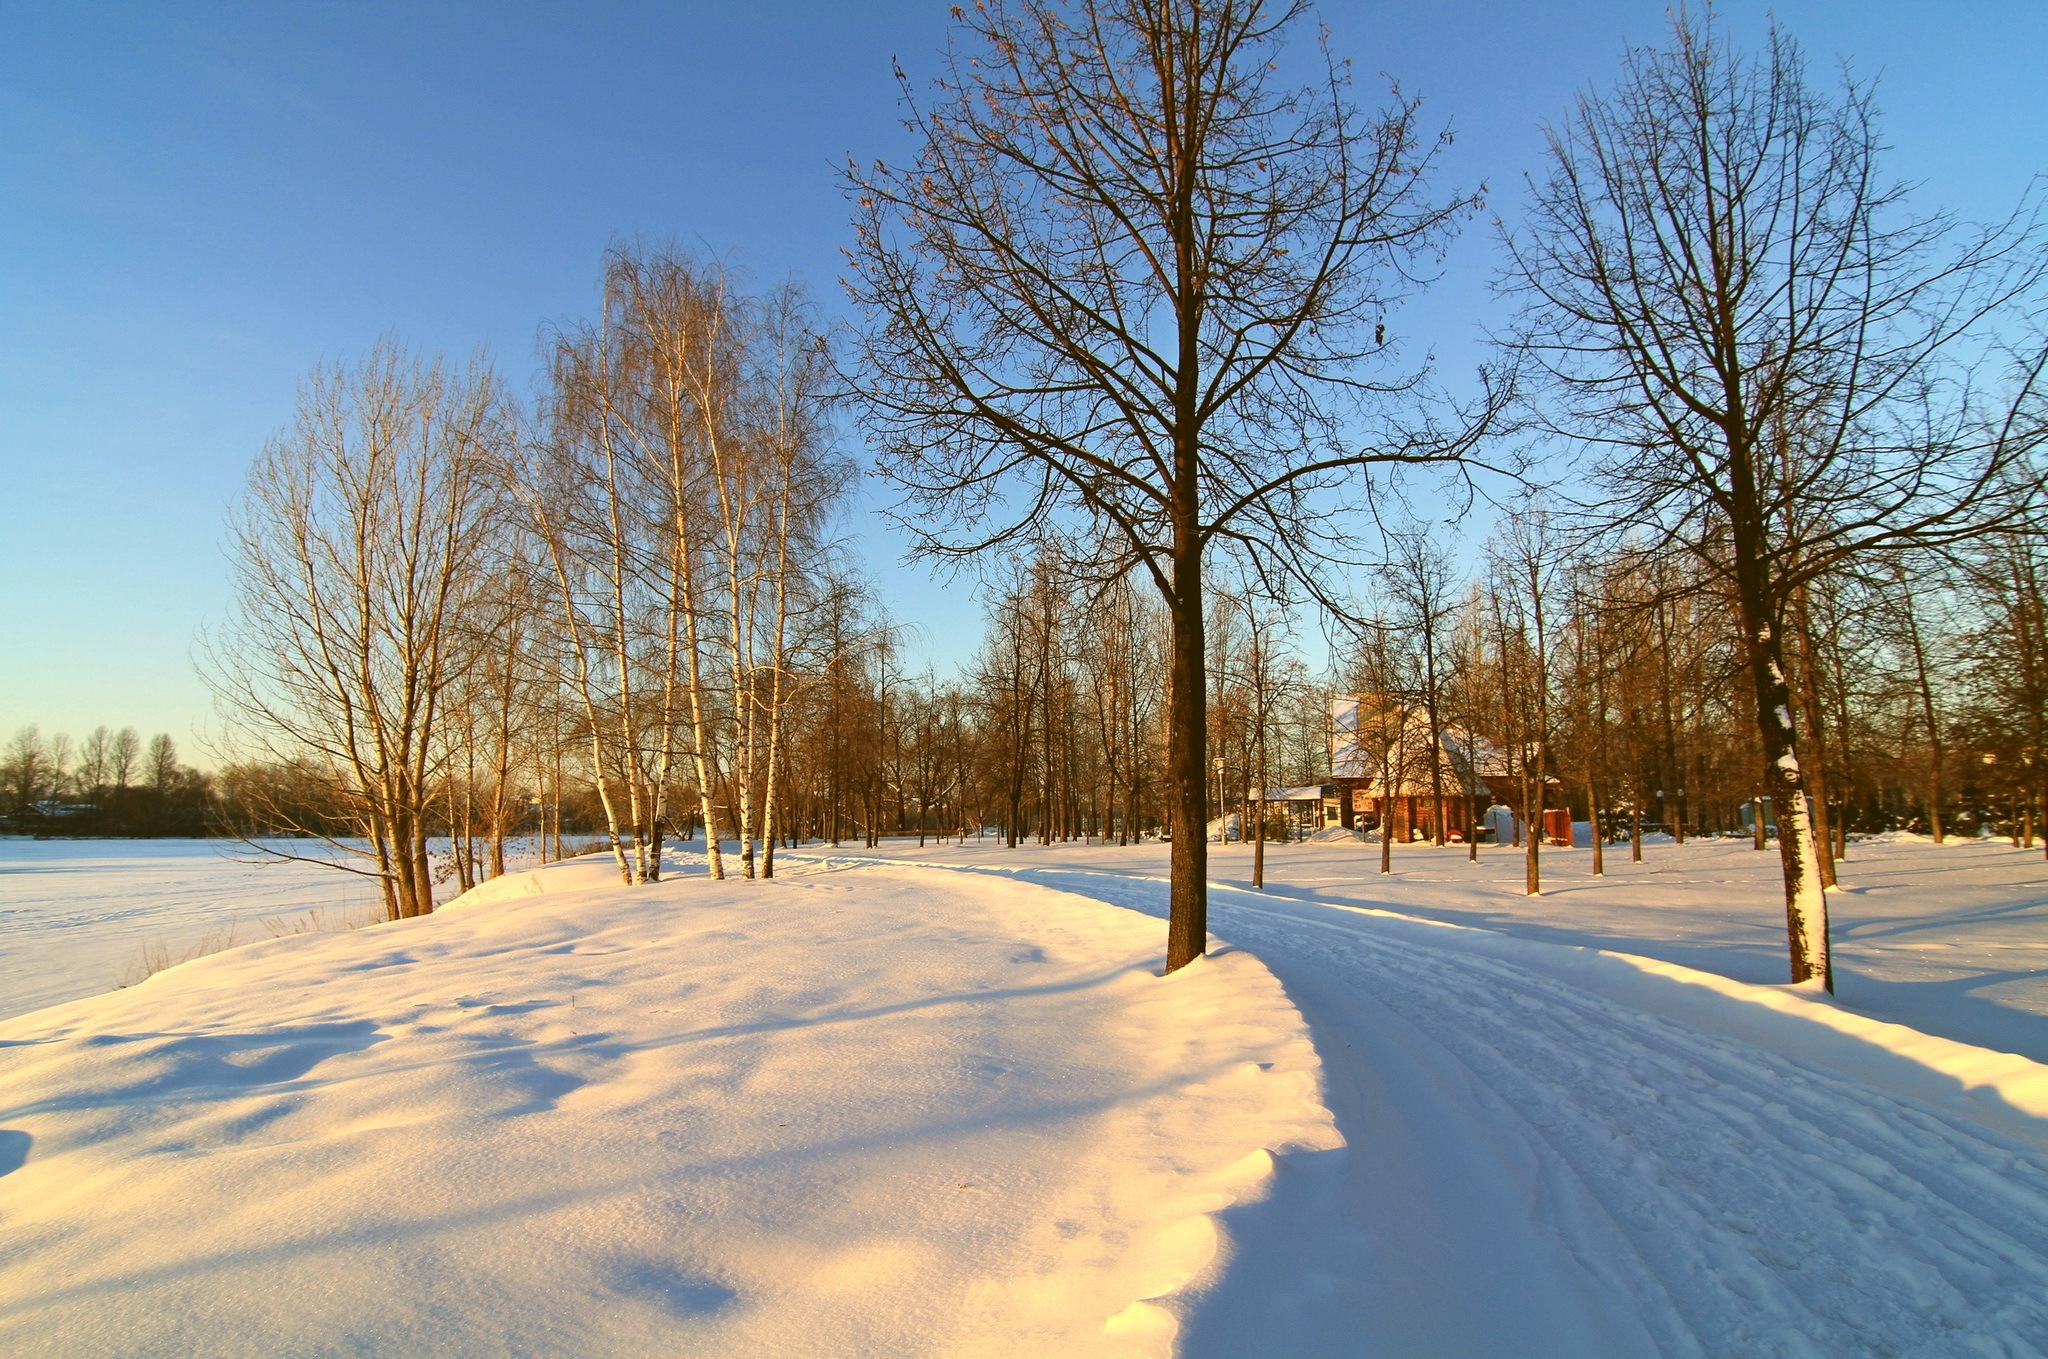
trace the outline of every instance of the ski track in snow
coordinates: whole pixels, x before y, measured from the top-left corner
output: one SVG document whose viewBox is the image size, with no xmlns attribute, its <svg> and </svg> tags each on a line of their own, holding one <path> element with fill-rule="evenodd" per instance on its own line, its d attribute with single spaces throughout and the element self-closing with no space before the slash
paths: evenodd
<svg viewBox="0 0 2048 1359">
<path fill-rule="evenodd" d="M 1505 961 L 1393 937 L 1371 915 L 1212 885 L 1212 930 L 1264 960 L 1301 1007 L 1322 1051 L 1330 1101 L 1350 1150 L 1285 1157 L 1269 1202 L 1224 1214 L 1239 1242 L 1238 1262 L 1187 1318 L 1185 1355 L 1395 1354 L 1893 1356 L 2048 1354 L 2048 1156 L 1956 1116 L 1739 1041 L 1618 1003 Z M 931 865 L 1029 880 L 1163 916 L 1165 881 L 1096 869 Z M 838 862 L 907 862 L 832 853 Z"/>
</svg>

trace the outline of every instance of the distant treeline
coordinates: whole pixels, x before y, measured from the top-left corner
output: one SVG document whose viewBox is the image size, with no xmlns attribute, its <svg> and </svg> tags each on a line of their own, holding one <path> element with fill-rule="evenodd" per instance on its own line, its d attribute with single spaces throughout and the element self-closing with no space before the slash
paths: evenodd
<svg viewBox="0 0 2048 1359">
<path fill-rule="evenodd" d="M 211 776 L 179 762 L 176 745 L 168 734 L 159 733 L 144 743 L 134 727 L 97 727 L 79 742 L 62 732 L 46 737 L 37 725 L 21 727 L 7 743 L 0 764 L 0 790 L 7 828 L 23 834 L 94 836 L 196 836 L 206 834 L 215 822 L 215 793 Z"/>
<path fill-rule="evenodd" d="M 29 725 L 19 728 L 0 751 L 0 831 L 41 836 L 84 837 L 155 837 L 352 835 L 355 827 L 349 798 L 332 777 L 305 763 L 242 761 L 208 773 L 180 763 L 174 739 L 161 732 L 144 742 L 134 727 L 97 727 L 82 740 Z M 530 798 L 508 818 L 507 834 L 545 829 L 556 838 L 592 834 L 604 823 L 595 792 L 571 789 L 556 802 Z M 456 834 L 451 824 L 429 824 L 429 834 Z"/>
</svg>

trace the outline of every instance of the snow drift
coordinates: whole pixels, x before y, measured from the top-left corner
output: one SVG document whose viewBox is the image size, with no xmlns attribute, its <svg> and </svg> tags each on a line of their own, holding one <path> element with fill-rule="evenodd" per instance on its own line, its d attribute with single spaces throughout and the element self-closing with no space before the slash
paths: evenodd
<svg viewBox="0 0 2048 1359">
<path fill-rule="evenodd" d="M 1338 1146 L 1301 1016 L 1257 959 L 1232 949 L 1162 979 L 1155 921 L 1048 888 L 913 868 L 820 869 L 766 883 L 715 884 L 695 875 L 627 892 L 598 861 L 499 879 L 436 916 L 344 934 L 282 938 L 180 965 L 137 987 L 0 1022 L 0 1352 L 119 1356 L 587 1354 L 1153 1355 L 1172 1349 L 1177 1313 L 1222 1264 L 1215 1213 L 1263 1193 L 1275 1152 Z"/>
</svg>

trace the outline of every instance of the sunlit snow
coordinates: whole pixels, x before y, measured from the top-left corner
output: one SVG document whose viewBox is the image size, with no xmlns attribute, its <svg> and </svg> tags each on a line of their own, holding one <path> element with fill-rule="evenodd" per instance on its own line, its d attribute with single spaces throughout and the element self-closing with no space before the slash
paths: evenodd
<svg viewBox="0 0 2048 1359">
<path fill-rule="evenodd" d="M 427 920 L 263 941 L 0 1024 L 0 1352 L 78 1355 L 1321 1355 L 1980 1354 L 2048 1353 L 2048 877 L 2038 851 L 1898 839 L 1855 844 L 1831 908 L 1841 997 L 1787 984 L 1776 856 L 1735 840 L 1611 848 L 1600 880 L 1585 849 L 1546 851 L 1544 896 L 1524 897 L 1516 851 L 1402 848 L 1382 878 L 1374 845 L 1271 846 L 1266 892 L 1249 889 L 1249 849 L 1212 845 L 1214 957 L 1160 979 L 1165 847 L 902 844 L 787 852 L 777 882 L 711 884 L 687 851 L 668 883 L 628 890 L 595 858 L 501 880 Z M 132 879 L 131 930 L 146 921 L 153 868 Z"/>
</svg>

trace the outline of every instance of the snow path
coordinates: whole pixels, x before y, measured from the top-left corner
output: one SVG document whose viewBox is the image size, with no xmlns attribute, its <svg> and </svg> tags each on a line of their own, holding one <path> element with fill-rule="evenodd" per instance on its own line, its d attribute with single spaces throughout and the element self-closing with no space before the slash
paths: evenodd
<svg viewBox="0 0 2048 1359">
<path fill-rule="evenodd" d="M 438 915 L 341 934 L 278 938 L 174 967 L 134 987 L 0 1023 L 0 1355 L 103 1356 L 417 1356 L 1166 1356 L 1175 1341 L 1174 1297 L 1219 1267 L 1216 1212 L 1264 1191 L 1277 1153 L 1336 1146 L 1310 1040 L 1278 983 L 1250 954 L 1233 950 L 1162 980 L 1156 922 L 1038 886 L 895 866 L 718 885 L 693 874 L 626 891 L 604 861 L 580 860 L 498 880 Z"/>
<path fill-rule="evenodd" d="M 1323 1058 L 1326 1097 L 1350 1150 L 1282 1157 L 1271 1199 L 1224 1214 L 1237 1246 L 1233 1267 L 1185 1316 L 1185 1355 L 2039 1355 L 2048 1344 L 2048 1119 L 2001 1106 L 2004 1126 L 2038 1135 L 2005 1137 L 1962 1109 L 1899 1096 L 1782 1052 L 1625 1003 L 1571 981 L 1582 951 L 1213 885 L 1212 930 L 1264 960 L 1303 1010 Z M 961 869 L 1012 876 L 1163 915 L 1166 884 L 1137 874 L 1022 863 Z M 1750 1025 L 1801 1024 L 1756 1007 Z"/>
</svg>

